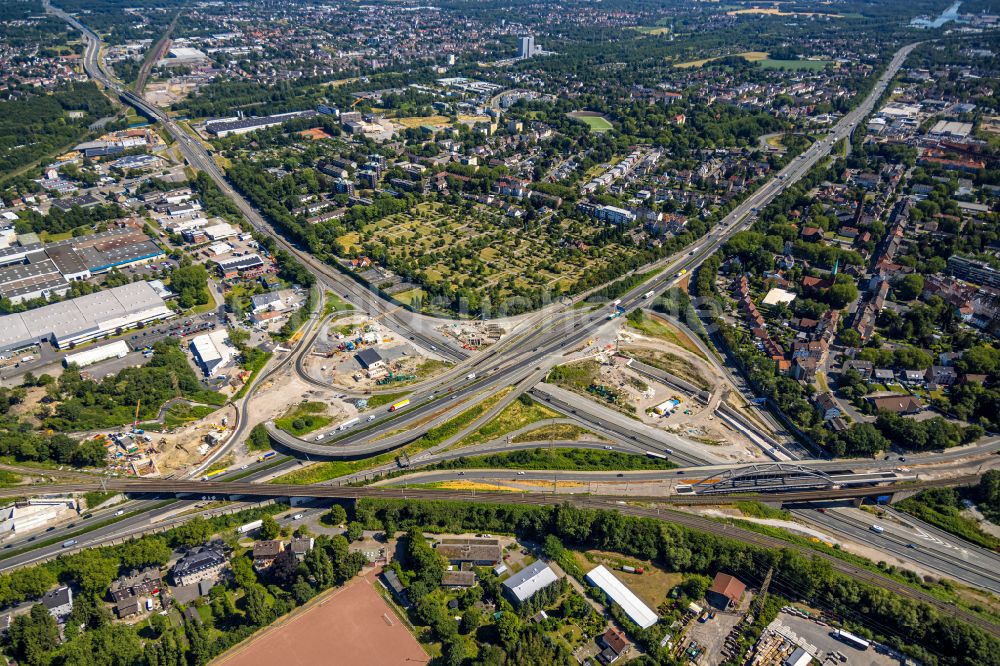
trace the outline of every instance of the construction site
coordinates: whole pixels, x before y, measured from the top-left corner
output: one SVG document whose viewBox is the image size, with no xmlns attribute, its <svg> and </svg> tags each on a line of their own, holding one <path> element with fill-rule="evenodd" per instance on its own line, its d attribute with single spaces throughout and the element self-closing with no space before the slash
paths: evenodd
<svg viewBox="0 0 1000 666">
<path fill-rule="evenodd" d="M 356 316 L 331 322 L 317 336 L 309 353 L 303 360 L 303 367 L 310 377 L 335 387 L 366 391 L 406 384 L 425 378 L 447 366 L 445 362 L 426 355 L 425 351 L 396 336 L 376 318 Z"/>
</svg>

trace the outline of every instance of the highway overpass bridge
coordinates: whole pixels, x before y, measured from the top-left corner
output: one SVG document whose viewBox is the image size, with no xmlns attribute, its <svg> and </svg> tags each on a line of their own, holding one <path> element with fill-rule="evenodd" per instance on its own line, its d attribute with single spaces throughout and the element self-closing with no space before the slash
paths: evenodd
<svg viewBox="0 0 1000 666">
<path fill-rule="evenodd" d="M 601 494 L 590 495 L 583 484 L 583 492 L 562 488 L 554 492 L 485 492 L 379 486 L 302 485 L 255 483 L 244 481 L 199 481 L 164 479 L 107 479 L 0 488 L 0 497 L 19 497 L 102 491 L 120 492 L 130 496 L 171 497 L 181 499 L 224 499 L 236 501 L 264 498 L 293 499 L 305 498 L 347 500 L 366 498 L 390 498 L 416 500 L 468 501 L 527 504 L 550 504 L 573 500 L 586 496 L 600 499 L 682 505 L 725 504 L 727 499 L 740 500 L 756 497 L 769 501 L 798 502 L 851 499 L 916 492 L 927 488 L 972 485 L 979 481 L 978 474 L 963 477 L 906 483 L 902 485 L 861 485 L 834 488 L 788 489 L 778 494 L 761 491 L 754 493 L 745 491 L 671 495 Z M 586 473 L 578 473 L 583 480 Z"/>
<path fill-rule="evenodd" d="M 830 490 L 870 486 L 886 487 L 904 481 L 916 480 L 914 476 L 903 476 L 893 471 L 880 471 L 859 473 L 849 472 L 837 472 L 829 473 L 813 467 L 786 463 L 753 464 L 739 468 L 728 469 L 704 478 L 690 485 L 688 492 L 698 495 L 710 495 L 752 493 L 777 493 Z"/>
</svg>

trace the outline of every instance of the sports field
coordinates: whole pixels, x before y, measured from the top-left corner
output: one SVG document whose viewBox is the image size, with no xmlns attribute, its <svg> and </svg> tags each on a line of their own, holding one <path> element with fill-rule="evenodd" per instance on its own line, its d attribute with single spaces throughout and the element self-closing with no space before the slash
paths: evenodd
<svg viewBox="0 0 1000 666">
<path fill-rule="evenodd" d="M 760 66 L 764 68 L 774 69 L 783 68 L 791 70 L 819 70 L 823 69 L 833 61 L 825 60 L 776 60 L 767 58 L 759 61 Z"/>
<path fill-rule="evenodd" d="M 569 113 L 568 116 L 584 123 L 588 125 L 593 132 L 605 132 L 613 129 L 612 123 L 600 114 L 592 112 L 582 111 Z"/>
<path fill-rule="evenodd" d="M 278 664 L 282 666 L 313 666 L 319 664 L 351 666 L 382 666 L 388 664 L 426 664 L 430 659 L 403 623 L 373 587 L 378 584 L 370 574 L 351 581 L 347 586 L 325 593 L 309 604 L 248 639 L 212 662 L 216 666 L 260 666 L 264 664 Z"/>
</svg>

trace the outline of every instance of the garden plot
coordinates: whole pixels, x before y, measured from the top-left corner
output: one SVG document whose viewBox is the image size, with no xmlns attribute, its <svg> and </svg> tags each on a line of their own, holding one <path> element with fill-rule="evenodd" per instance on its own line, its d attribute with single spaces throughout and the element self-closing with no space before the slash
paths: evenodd
<svg viewBox="0 0 1000 666">
<path fill-rule="evenodd" d="M 390 216 L 367 225 L 358 233 L 345 234 L 337 240 L 347 254 L 362 253 L 373 247 L 385 247 L 388 268 L 425 288 L 440 292 L 443 287 L 452 292 L 462 289 L 473 295 L 499 300 L 546 291 L 564 293 L 573 291 L 576 284 L 590 272 L 626 258 L 633 250 L 612 241 L 599 246 L 600 225 L 549 219 L 529 223 L 482 204 L 470 203 L 459 206 L 443 203 L 421 203 L 408 212 Z"/>
</svg>

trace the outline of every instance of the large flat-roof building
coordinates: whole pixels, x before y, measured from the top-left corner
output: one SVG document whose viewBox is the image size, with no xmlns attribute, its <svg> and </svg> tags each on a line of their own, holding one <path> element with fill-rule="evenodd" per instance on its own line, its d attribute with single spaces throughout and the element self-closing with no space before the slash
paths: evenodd
<svg viewBox="0 0 1000 666">
<path fill-rule="evenodd" d="M 191 341 L 191 349 L 197 361 L 207 376 L 211 377 L 215 375 L 232 360 L 232 348 L 229 344 L 227 330 L 222 329 L 206 334 L 198 335 Z"/>
<path fill-rule="evenodd" d="M 146 282 L 136 282 L 24 312 L 0 317 L 0 352 L 15 350 L 46 341 L 61 349 L 116 333 L 120 329 L 124 330 L 140 324 L 167 318 L 173 315 L 160 295 Z"/>
<path fill-rule="evenodd" d="M 65 295 L 70 289 L 70 282 L 82 280 L 111 269 L 149 261 L 164 256 L 162 249 L 144 232 L 129 227 L 122 227 L 94 234 L 43 244 L 21 235 L 18 245 L 0 249 L 0 295 L 16 303 L 26 300 L 53 295 Z"/>
<path fill-rule="evenodd" d="M 658 616 L 604 566 L 600 565 L 584 576 L 588 582 L 598 587 L 615 603 L 619 605 L 630 619 L 643 629 L 647 629 L 657 622 Z"/>
<path fill-rule="evenodd" d="M 235 134 L 243 134 L 279 125 L 290 120 L 304 118 L 312 118 L 319 114 L 312 109 L 303 111 L 292 112 L 261 117 L 233 118 L 210 120 L 205 123 L 205 129 L 216 136 L 221 138 Z"/>
<path fill-rule="evenodd" d="M 559 580 L 555 573 L 548 565 L 541 561 L 536 561 L 503 581 L 504 592 L 511 601 L 516 604 L 521 604 L 529 599 L 540 590 Z"/>
</svg>

